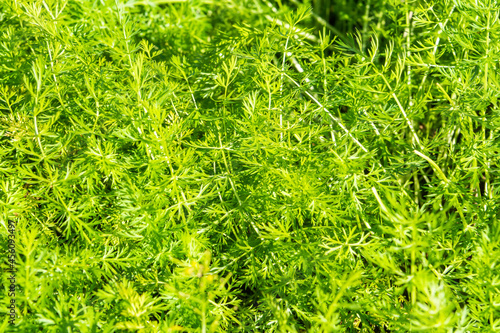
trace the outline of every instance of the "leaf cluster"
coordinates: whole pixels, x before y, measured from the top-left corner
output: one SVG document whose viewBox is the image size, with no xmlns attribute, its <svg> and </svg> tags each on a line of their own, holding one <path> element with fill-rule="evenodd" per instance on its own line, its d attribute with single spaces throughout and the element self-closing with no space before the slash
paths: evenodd
<svg viewBox="0 0 500 333">
<path fill-rule="evenodd" d="M 333 1 L 202 0 L 98 1 L 58 0 L 28 1 L 1 0 L 0 5 L 0 228 L 2 248 L 8 251 L 8 221 L 16 221 L 17 277 L 16 303 L 18 316 L 14 330 L 22 332 L 401 332 L 497 332 L 500 328 L 499 131 L 499 7 L 495 1 Z M 2 278 L 0 311 L 8 313 L 8 275 Z"/>
</svg>

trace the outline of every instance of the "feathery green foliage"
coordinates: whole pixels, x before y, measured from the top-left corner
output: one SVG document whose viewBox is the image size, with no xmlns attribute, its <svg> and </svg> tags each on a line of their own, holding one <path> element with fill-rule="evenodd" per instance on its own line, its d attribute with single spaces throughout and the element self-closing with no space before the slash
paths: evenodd
<svg viewBox="0 0 500 333">
<path fill-rule="evenodd" d="M 16 260 L 16 326 L 10 326 L 5 315 L 0 329 L 25 332 L 500 332 L 499 114 L 500 4 L 493 0 L 362 0 L 219 0 L 133 0 L 127 1 L 35 0 L 0 0 L 0 212 L 2 252 L 8 253 L 8 221 L 16 221 Z M 1 313 L 8 313 L 8 274 L 2 275 Z M 4 255 L 1 268 L 9 267 Z"/>
</svg>

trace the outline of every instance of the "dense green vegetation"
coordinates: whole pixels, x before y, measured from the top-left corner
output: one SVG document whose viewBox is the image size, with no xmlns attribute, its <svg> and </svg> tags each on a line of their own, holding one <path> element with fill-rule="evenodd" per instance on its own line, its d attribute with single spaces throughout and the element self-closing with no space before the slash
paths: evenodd
<svg viewBox="0 0 500 333">
<path fill-rule="evenodd" d="M 8 268 L 8 222 L 16 222 L 16 325 L 10 326 L 6 315 L 0 324 L 0 331 L 49 332 L 500 332 L 500 242 L 499 113 L 500 4 L 492 0 L 316 0 L 134 0 L 126 1 L 41 0 L 0 0 L 0 227 L 3 272 Z M 2 274 L 1 313 L 9 313 L 9 273 Z"/>
</svg>

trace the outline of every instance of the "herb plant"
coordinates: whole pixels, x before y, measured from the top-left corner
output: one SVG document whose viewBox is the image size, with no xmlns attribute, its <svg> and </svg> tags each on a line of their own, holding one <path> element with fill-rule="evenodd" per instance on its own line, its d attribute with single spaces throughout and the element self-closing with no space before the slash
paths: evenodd
<svg viewBox="0 0 500 333">
<path fill-rule="evenodd" d="M 0 0 L 0 227 L 4 272 L 8 267 L 9 221 L 16 223 L 16 321 L 12 326 L 6 314 L 0 325 L 2 331 L 44 332 L 500 332 L 499 114 L 500 6 L 495 0 L 302 0 L 122 0 Z M 1 283 L 1 312 L 9 313 L 9 275 L 4 273 Z"/>
</svg>

